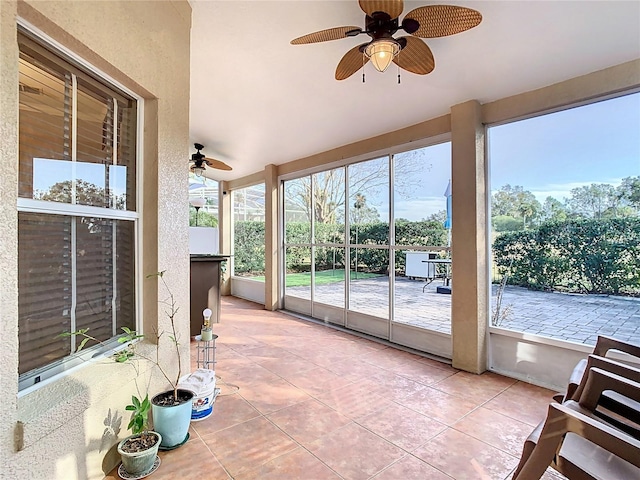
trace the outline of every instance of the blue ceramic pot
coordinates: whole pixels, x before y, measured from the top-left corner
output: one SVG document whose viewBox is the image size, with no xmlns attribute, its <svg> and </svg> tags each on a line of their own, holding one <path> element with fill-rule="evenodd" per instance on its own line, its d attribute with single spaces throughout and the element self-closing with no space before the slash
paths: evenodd
<svg viewBox="0 0 640 480">
<path fill-rule="evenodd" d="M 186 390 L 178 389 L 178 396 L 181 403 L 174 405 L 162 405 L 162 400 L 168 397 L 173 398 L 173 390 L 161 393 L 153 397 L 151 402 L 152 406 L 153 430 L 159 433 L 162 437 L 162 441 L 160 445 L 160 449 L 171 449 L 176 447 L 183 443 L 186 439 L 191 419 L 193 392 Z"/>
</svg>

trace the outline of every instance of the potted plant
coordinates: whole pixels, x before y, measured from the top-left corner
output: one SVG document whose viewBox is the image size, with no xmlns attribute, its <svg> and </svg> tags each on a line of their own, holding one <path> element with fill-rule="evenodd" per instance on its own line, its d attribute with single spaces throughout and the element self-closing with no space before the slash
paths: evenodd
<svg viewBox="0 0 640 480">
<path fill-rule="evenodd" d="M 189 390 L 179 389 L 178 386 L 182 371 L 178 339 L 175 322 L 175 317 L 178 311 L 174 296 L 164 278 L 165 270 L 148 276 L 147 278 L 158 277 L 168 295 L 166 299 L 160 302 L 166 306 L 165 312 L 170 322 L 171 334 L 169 338 L 173 345 L 177 359 L 177 372 L 175 377 L 170 377 L 159 362 L 159 347 L 161 338 L 166 332 L 157 332 L 156 345 L 156 357 L 155 364 L 171 386 L 171 389 L 156 395 L 152 398 L 151 403 L 154 430 L 162 435 L 161 449 L 173 449 L 185 443 L 188 438 L 188 431 L 191 419 L 193 392 Z"/>
<path fill-rule="evenodd" d="M 177 371 L 175 377 L 170 377 L 167 369 L 160 360 L 160 343 L 166 332 L 156 330 L 156 350 L 155 359 L 137 351 L 135 340 L 145 337 L 126 327 L 122 327 L 124 334 L 118 339 L 118 343 L 127 343 L 127 348 L 116 352 L 114 357 L 117 362 L 126 362 L 133 359 L 140 358 L 145 359 L 155 365 L 170 385 L 171 389 L 155 395 L 150 402 L 153 421 L 153 431 L 159 435 L 160 439 L 159 449 L 168 450 L 176 448 L 186 442 L 191 418 L 193 391 L 178 388 L 182 370 L 178 338 L 175 322 L 178 311 L 174 296 L 164 278 L 165 270 L 147 276 L 147 278 L 159 278 L 169 296 L 165 300 L 160 301 L 166 308 L 165 312 L 170 322 L 170 333 L 169 338 L 176 355 Z M 100 344 L 105 344 L 88 333 L 88 329 L 81 329 L 74 332 L 65 332 L 59 336 L 66 336 L 77 335 L 83 338 L 76 351 L 79 352 L 90 340 Z M 144 404 L 137 399 L 139 403 L 134 402 L 126 408 L 135 412 Z M 139 371 L 134 364 L 134 370 Z M 136 417 L 138 423 L 141 417 Z M 169 359 L 166 363 L 172 363 Z M 144 398 L 148 401 L 148 395 Z"/>
<path fill-rule="evenodd" d="M 148 430 L 148 416 L 150 408 L 150 403 L 147 395 L 141 402 L 138 397 L 132 395 L 132 404 L 126 406 L 126 411 L 132 411 L 132 415 L 127 428 L 131 430 L 132 434 L 118 443 L 117 450 L 121 457 L 122 461 L 122 468 L 131 476 L 137 477 L 147 475 L 153 470 L 156 462 L 157 453 L 162 439 L 160 434 L 154 431 Z"/>
</svg>

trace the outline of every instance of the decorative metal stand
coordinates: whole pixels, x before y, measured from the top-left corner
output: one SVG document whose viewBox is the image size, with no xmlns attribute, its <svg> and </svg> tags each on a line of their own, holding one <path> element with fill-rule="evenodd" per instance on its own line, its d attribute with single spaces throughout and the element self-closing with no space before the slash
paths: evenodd
<svg viewBox="0 0 640 480">
<path fill-rule="evenodd" d="M 201 335 L 194 336 L 197 342 L 197 367 L 206 369 L 215 370 L 215 348 L 216 350 L 215 342 L 218 337 L 218 335 L 213 334 L 211 340 L 203 340 Z"/>
</svg>

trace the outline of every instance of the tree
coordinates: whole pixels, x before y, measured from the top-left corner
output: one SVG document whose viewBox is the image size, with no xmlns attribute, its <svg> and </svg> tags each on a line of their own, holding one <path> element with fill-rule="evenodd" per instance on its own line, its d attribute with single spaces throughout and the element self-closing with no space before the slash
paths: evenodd
<svg viewBox="0 0 640 480">
<path fill-rule="evenodd" d="M 637 177 L 627 177 L 622 179 L 622 183 L 617 187 L 616 192 L 621 201 L 634 208 L 637 214 L 640 210 L 640 177 L 636 176 Z"/>
<path fill-rule="evenodd" d="M 355 201 L 351 210 L 350 208 L 350 224 L 356 224 L 371 223 L 380 221 L 380 215 L 376 208 L 368 205 L 367 203 L 366 196 L 359 192 L 355 196 Z"/>
<path fill-rule="evenodd" d="M 571 197 L 567 200 L 567 204 L 571 212 L 578 217 L 599 219 L 602 218 L 610 218 L 616 216 L 616 211 L 620 203 L 620 197 L 613 186 L 609 184 L 590 184 L 592 185 L 574 188 L 570 192 Z"/>
<path fill-rule="evenodd" d="M 496 232 L 504 232 L 519 231 L 523 230 L 523 225 L 520 220 L 510 216 L 504 215 L 500 215 L 496 216 L 492 216 L 491 220 L 493 229 Z"/>
<path fill-rule="evenodd" d="M 542 207 L 541 214 L 541 219 L 544 221 L 550 221 L 554 222 L 561 221 L 565 221 L 568 217 L 566 208 L 563 203 L 556 199 L 548 195 Z"/>
<path fill-rule="evenodd" d="M 523 228 L 527 229 L 527 220 L 531 220 L 535 218 L 541 209 L 541 205 L 531 192 L 524 190 L 522 186 L 513 186 L 506 184 L 492 196 L 492 216 L 507 216 L 519 219 L 522 219 Z"/>
<path fill-rule="evenodd" d="M 125 192 L 119 195 L 112 191 L 107 196 L 107 190 L 95 184 L 78 178 L 75 183 L 76 204 L 103 207 L 108 207 L 120 210 L 125 210 L 127 196 Z M 71 180 L 67 180 L 53 184 L 49 189 L 44 191 L 36 190 L 34 193 L 34 199 L 65 203 L 71 203 L 74 185 Z"/>
<path fill-rule="evenodd" d="M 447 218 L 447 212 L 444 208 L 443 210 L 439 210 L 438 212 L 430 214 L 430 215 L 423 219 L 423 220 L 440 222 L 444 224 Z"/>
<path fill-rule="evenodd" d="M 322 223 L 331 223 L 343 221 L 345 217 L 345 171 L 349 168 L 349 188 L 351 192 L 364 192 L 371 197 L 388 189 L 389 175 L 388 162 L 384 159 L 369 161 L 321 172 L 314 175 L 315 183 L 312 196 L 312 176 L 308 176 L 287 182 L 285 190 L 285 204 L 313 216 L 316 221 Z M 420 177 L 417 173 L 431 168 L 430 164 L 426 166 L 421 150 L 403 154 L 402 159 L 396 163 L 394 189 L 399 196 L 405 198 L 411 195 L 419 185 Z M 375 208 L 367 206 L 368 210 L 367 216 L 374 221 L 380 218 Z M 361 216 L 366 217 L 364 208 Z"/>
<path fill-rule="evenodd" d="M 75 186 L 76 204 L 89 205 L 102 207 L 107 206 L 105 194 L 105 189 L 94 184 L 81 179 L 75 180 Z M 34 194 L 34 199 L 66 203 L 71 203 L 72 197 L 73 183 L 70 179 L 53 184 L 47 191 L 36 191 Z"/>
</svg>

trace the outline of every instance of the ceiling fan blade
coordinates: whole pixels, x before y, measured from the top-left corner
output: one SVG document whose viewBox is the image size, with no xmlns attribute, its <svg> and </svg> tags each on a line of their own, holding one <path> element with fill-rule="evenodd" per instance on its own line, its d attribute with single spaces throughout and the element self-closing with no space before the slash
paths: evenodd
<svg viewBox="0 0 640 480">
<path fill-rule="evenodd" d="M 204 158 L 204 162 L 210 167 L 216 169 L 228 171 L 232 171 L 232 167 L 221 161 L 206 157 L 208 158 Z"/>
<path fill-rule="evenodd" d="M 406 45 L 392 61 L 403 69 L 415 74 L 424 75 L 429 73 L 435 69 L 435 61 L 432 53 L 429 47 L 420 39 L 408 36 L 397 39 L 400 40 L 406 39 Z"/>
<path fill-rule="evenodd" d="M 362 32 L 362 28 L 355 26 L 345 26 L 341 27 L 336 27 L 319 31 L 302 36 L 292 40 L 290 43 L 294 45 L 316 43 L 346 38 L 349 36 L 354 36 Z"/>
<path fill-rule="evenodd" d="M 349 77 L 361 68 L 370 60 L 361 52 L 361 47 L 368 44 L 364 43 L 349 50 L 341 59 L 336 69 L 335 76 L 335 80 L 343 80 Z"/>
<path fill-rule="evenodd" d="M 369 16 L 373 16 L 373 13 L 380 11 L 388 14 L 393 19 L 398 18 L 404 9 L 403 0 L 359 0 L 359 4 L 362 10 Z"/>
<path fill-rule="evenodd" d="M 404 22 L 408 19 L 417 21 L 420 26 L 416 31 L 410 33 L 415 36 L 423 38 L 433 38 L 453 35 L 470 29 L 478 25 L 482 20 L 482 16 L 478 11 L 464 7 L 448 5 L 431 5 L 417 8 L 409 12 L 405 17 Z"/>
</svg>

